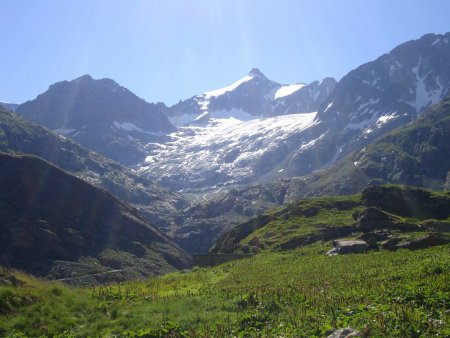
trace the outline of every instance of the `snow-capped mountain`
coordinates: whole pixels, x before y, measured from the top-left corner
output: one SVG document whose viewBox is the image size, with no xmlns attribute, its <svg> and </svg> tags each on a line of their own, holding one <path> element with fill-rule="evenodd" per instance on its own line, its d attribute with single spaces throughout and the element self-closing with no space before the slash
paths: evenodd
<svg viewBox="0 0 450 338">
<path fill-rule="evenodd" d="M 445 97 L 450 91 L 450 33 L 443 35 L 428 34 L 419 39 L 405 43 L 395 48 L 389 53 L 350 72 L 337 85 L 328 97 L 322 94 L 323 101 L 317 114 L 313 112 L 297 114 L 312 107 L 299 101 L 303 106 L 296 111 L 293 104 L 288 104 L 305 89 L 313 94 L 314 83 L 307 86 L 298 85 L 282 86 L 269 80 L 258 71 L 253 70 L 248 75 L 231 86 L 197 96 L 181 103 L 171 109 L 172 121 L 177 117 L 184 122 L 194 121 L 202 123 L 181 128 L 170 136 L 170 140 L 164 144 L 147 144 L 148 156 L 140 168 L 141 172 L 174 189 L 207 190 L 228 186 L 247 184 L 284 177 L 302 176 L 330 165 L 353 150 L 361 148 L 377 137 L 392 129 L 415 119 L 420 112 Z M 272 117 L 277 111 L 276 100 L 284 100 L 286 109 L 278 116 Z M 248 95 L 251 91 L 258 92 L 260 100 L 248 100 Z M 331 80 L 322 81 L 324 88 Z M 288 112 L 296 114 L 283 115 Z"/>
<path fill-rule="evenodd" d="M 110 79 L 93 80 L 88 74 L 71 81 L 63 81 L 51 85 L 47 91 L 33 100 L 20 105 L 16 109 L 17 113 L 60 134 L 70 137 L 81 144 L 127 165 L 139 163 L 144 160 L 143 144 L 157 140 L 167 133 L 175 130 L 174 126 L 170 123 L 164 113 L 167 108 L 164 104 L 160 103 L 155 104 L 144 101 L 125 88 Z"/>
<path fill-rule="evenodd" d="M 444 35 L 428 34 L 417 40 L 410 41 L 400 45 L 387 54 L 383 55 L 376 60 L 363 65 L 352 71 L 341 80 L 333 92 L 325 101 L 320 108 L 316 118 L 317 122 L 325 123 L 335 135 L 336 141 L 342 155 L 348 151 L 357 149 L 390 130 L 413 120 L 423 111 L 442 100 L 450 91 L 450 32 Z"/>
<path fill-rule="evenodd" d="M 259 70 L 254 68 L 245 77 L 226 87 L 201 94 L 179 103 L 170 108 L 168 115 L 171 122 L 178 126 L 182 126 L 191 124 L 204 125 L 212 119 L 233 117 L 242 120 L 250 120 L 256 117 L 267 117 L 316 111 L 320 105 L 328 96 L 337 84 L 333 78 L 327 78 L 320 82 L 316 81 L 308 85 L 300 83 L 288 85 L 282 85 L 269 79 Z"/>
</svg>

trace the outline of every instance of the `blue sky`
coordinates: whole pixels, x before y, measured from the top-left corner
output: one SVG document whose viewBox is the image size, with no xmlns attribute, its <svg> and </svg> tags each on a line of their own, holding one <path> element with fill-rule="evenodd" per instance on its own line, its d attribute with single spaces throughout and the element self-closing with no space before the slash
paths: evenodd
<svg viewBox="0 0 450 338">
<path fill-rule="evenodd" d="M 228 85 L 247 74 L 252 67 L 257 67 L 271 79 L 282 83 L 309 82 L 328 76 L 333 76 L 338 79 L 361 64 L 372 60 L 401 43 L 430 32 L 439 33 L 450 31 L 450 1 L 444 0 L 341 0 L 281 0 L 275 1 L 251 0 L 59 0 L 0 0 L 0 101 L 20 103 L 33 98 L 47 89 L 50 84 L 63 80 L 70 80 L 84 74 L 90 74 L 95 78 L 110 77 L 149 102 L 162 101 L 169 105 L 193 95 Z"/>
</svg>

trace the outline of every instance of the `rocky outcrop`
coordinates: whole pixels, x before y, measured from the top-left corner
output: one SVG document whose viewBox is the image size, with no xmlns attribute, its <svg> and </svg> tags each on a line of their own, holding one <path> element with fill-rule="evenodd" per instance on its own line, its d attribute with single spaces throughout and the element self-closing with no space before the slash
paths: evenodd
<svg viewBox="0 0 450 338">
<path fill-rule="evenodd" d="M 405 248 L 413 250 L 427 248 L 432 246 L 441 245 L 445 244 L 450 242 L 450 238 L 446 236 L 445 237 L 441 234 L 442 235 L 432 233 L 432 234 L 427 235 L 413 240 L 398 244 L 396 247 L 399 249 L 401 248 Z"/>
<path fill-rule="evenodd" d="M 363 337 L 363 334 L 355 329 L 351 328 L 352 327 L 348 327 L 346 328 L 338 329 L 328 336 L 327 338 L 344 338 L 359 337 Z"/>
<path fill-rule="evenodd" d="M 382 209 L 390 213 L 394 213 L 406 217 L 412 217 L 422 219 L 447 219 L 450 215 L 450 193 L 439 195 L 433 194 L 429 191 L 412 187 L 400 186 L 370 186 L 363 190 L 362 195 L 363 204 L 369 207 L 374 207 Z"/>
<path fill-rule="evenodd" d="M 361 253 L 366 252 L 369 248 L 369 244 L 363 240 L 353 239 L 342 239 L 338 240 L 334 240 L 333 243 L 334 248 L 326 253 L 330 256 L 333 255 L 342 254 L 357 253 Z"/>
<path fill-rule="evenodd" d="M 174 131 L 175 127 L 171 124 L 165 114 L 167 107 L 161 103 L 155 104 L 147 102 L 110 79 L 103 79 L 95 80 L 87 74 L 71 81 L 63 81 L 51 85 L 48 90 L 31 101 L 27 101 L 16 108 L 16 112 L 34 122 L 71 138 L 84 146 L 127 165 L 134 165 L 141 162 L 145 159 L 146 154 L 142 147 L 145 142 L 154 142 L 161 139 L 158 135 Z"/>
<path fill-rule="evenodd" d="M 390 228 L 394 227 L 397 221 L 394 217 L 381 210 L 373 207 L 369 207 L 353 216 L 357 218 L 356 223 L 357 228 L 361 231 L 366 232 L 371 231 L 375 229 L 386 228 Z"/>
</svg>

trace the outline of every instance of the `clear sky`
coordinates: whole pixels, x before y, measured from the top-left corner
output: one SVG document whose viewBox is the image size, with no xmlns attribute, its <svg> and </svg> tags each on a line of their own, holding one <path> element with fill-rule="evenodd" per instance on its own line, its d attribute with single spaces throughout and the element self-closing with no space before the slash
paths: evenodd
<svg viewBox="0 0 450 338">
<path fill-rule="evenodd" d="M 231 84 L 249 72 L 251 68 L 257 67 L 271 79 L 280 83 L 311 82 L 330 75 L 339 79 L 352 69 L 387 52 L 400 43 L 417 38 L 426 33 L 442 33 L 450 31 L 450 1 L 444 0 L 230 0 L 0 0 L 0 101 L 20 103 L 33 98 L 47 89 L 54 82 L 73 79 L 84 74 L 89 74 L 95 78 L 110 77 L 149 102 L 162 101 L 169 105 L 188 97 Z"/>
</svg>

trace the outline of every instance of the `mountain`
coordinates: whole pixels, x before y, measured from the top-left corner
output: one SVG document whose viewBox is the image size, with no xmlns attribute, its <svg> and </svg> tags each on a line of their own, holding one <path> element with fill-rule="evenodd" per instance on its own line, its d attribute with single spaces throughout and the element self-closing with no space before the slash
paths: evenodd
<svg viewBox="0 0 450 338">
<path fill-rule="evenodd" d="M 29 122 L 16 114 L 0 107 L 0 151 L 9 153 L 32 154 L 42 158 L 90 183 L 107 190 L 120 199 L 139 208 L 141 214 L 162 230 L 167 231 L 171 227 L 176 227 L 179 211 L 189 205 L 182 197 L 166 189 L 160 187 L 150 180 L 140 176 L 131 170 L 114 161 L 80 146 L 70 139 Z"/>
<path fill-rule="evenodd" d="M 411 121 L 430 106 L 439 102 L 450 93 L 450 33 L 442 35 L 436 34 L 427 34 L 418 39 L 401 44 L 390 52 L 369 63 L 362 65 L 345 76 L 338 84 L 333 92 L 323 103 L 316 117 L 316 121 L 327 126 L 328 132 L 321 141 L 322 145 L 326 142 L 333 142 L 337 153 L 337 158 L 341 158 L 350 151 L 360 148 L 372 140 L 392 129 Z"/>
<path fill-rule="evenodd" d="M 0 260 L 2 265 L 15 267 L 39 275 L 60 278 L 88 278 L 114 280 L 148 276 L 189 266 L 189 257 L 158 230 L 139 217 L 137 211 L 118 200 L 107 192 L 63 171 L 38 157 L 0 153 L 0 206 L 2 217 L 0 221 Z"/>
<path fill-rule="evenodd" d="M 404 126 L 399 127 L 371 142 L 365 147 L 346 156 L 329 167 L 306 176 L 290 178 L 227 190 L 195 203 L 187 211 L 185 215 L 190 218 L 188 224 L 176 229 L 173 236 L 178 243 L 187 250 L 192 252 L 205 251 L 217 235 L 227 231 L 248 218 L 262 214 L 268 209 L 278 207 L 307 197 L 329 195 L 346 195 L 360 193 L 367 185 L 393 183 L 423 187 L 439 190 L 450 190 L 450 164 L 448 156 L 441 155 L 450 153 L 450 95 L 442 101 L 424 112 L 414 121 Z"/>
<path fill-rule="evenodd" d="M 31 101 L 27 101 L 16 108 L 17 113 L 56 132 L 72 138 L 83 146 L 101 153 L 124 164 L 131 165 L 141 162 L 145 157 L 140 144 L 161 139 L 167 133 L 175 129 L 164 114 L 167 108 L 163 103 L 152 104 L 145 101 L 110 79 L 93 80 L 88 74 L 71 81 L 63 81 L 51 85 L 47 91 Z"/>
<path fill-rule="evenodd" d="M 332 78 L 327 78 L 320 82 L 316 81 L 307 85 L 302 83 L 287 85 L 282 85 L 269 79 L 258 69 L 254 68 L 245 77 L 226 87 L 201 94 L 172 106 L 167 113 L 172 123 L 179 126 L 190 124 L 206 124 L 212 119 L 233 117 L 239 120 L 248 120 L 260 117 L 268 117 L 298 113 L 306 113 L 317 111 L 319 106 L 328 96 L 336 85 L 336 80 Z"/>
<path fill-rule="evenodd" d="M 450 91 L 450 32 L 444 35 L 428 34 L 417 40 L 407 42 L 375 60 L 359 67 L 344 76 L 321 104 L 317 113 L 292 114 L 269 117 L 274 111 L 265 103 L 269 92 L 273 93 L 280 88 L 258 71 L 253 71 L 243 79 L 224 89 L 207 93 L 180 104 L 179 112 L 189 112 L 189 107 L 194 107 L 188 115 L 200 121 L 199 111 L 203 109 L 209 117 L 208 124 L 193 125 L 181 128 L 164 143 L 147 145 L 148 156 L 140 166 L 141 172 L 156 180 L 164 186 L 177 190 L 200 192 L 216 191 L 225 187 L 234 187 L 306 175 L 318 170 L 327 168 L 353 151 L 360 149 L 376 138 L 393 129 L 412 121 L 422 112 L 445 97 Z M 250 88 L 259 95 L 251 109 L 244 105 L 246 95 L 251 92 Z M 295 92 L 283 100 L 299 93 Z M 227 104 L 236 101 L 235 105 Z"/>
<path fill-rule="evenodd" d="M 332 241 L 336 249 L 330 253 L 339 253 L 339 242 L 354 243 L 354 247 L 346 246 L 341 252 L 362 249 L 357 245 L 363 245 L 363 251 L 382 248 L 393 250 L 404 248 L 416 249 L 450 242 L 450 193 L 440 193 L 404 186 L 370 186 L 358 195 L 311 198 L 291 203 L 283 209 L 277 209 L 254 218 L 234 228 L 220 236 L 212 248 L 211 252 L 228 253 L 257 253 L 263 250 L 286 250 L 313 245 L 320 245 Z"/>
<path fill-rule="evenodd" d="M 6 109 L 13 111 L 19 106 L 18 104 L 10 103 L 6 103 L 0 102 L 0 106 L 4 107 Z"/>
</svg>

